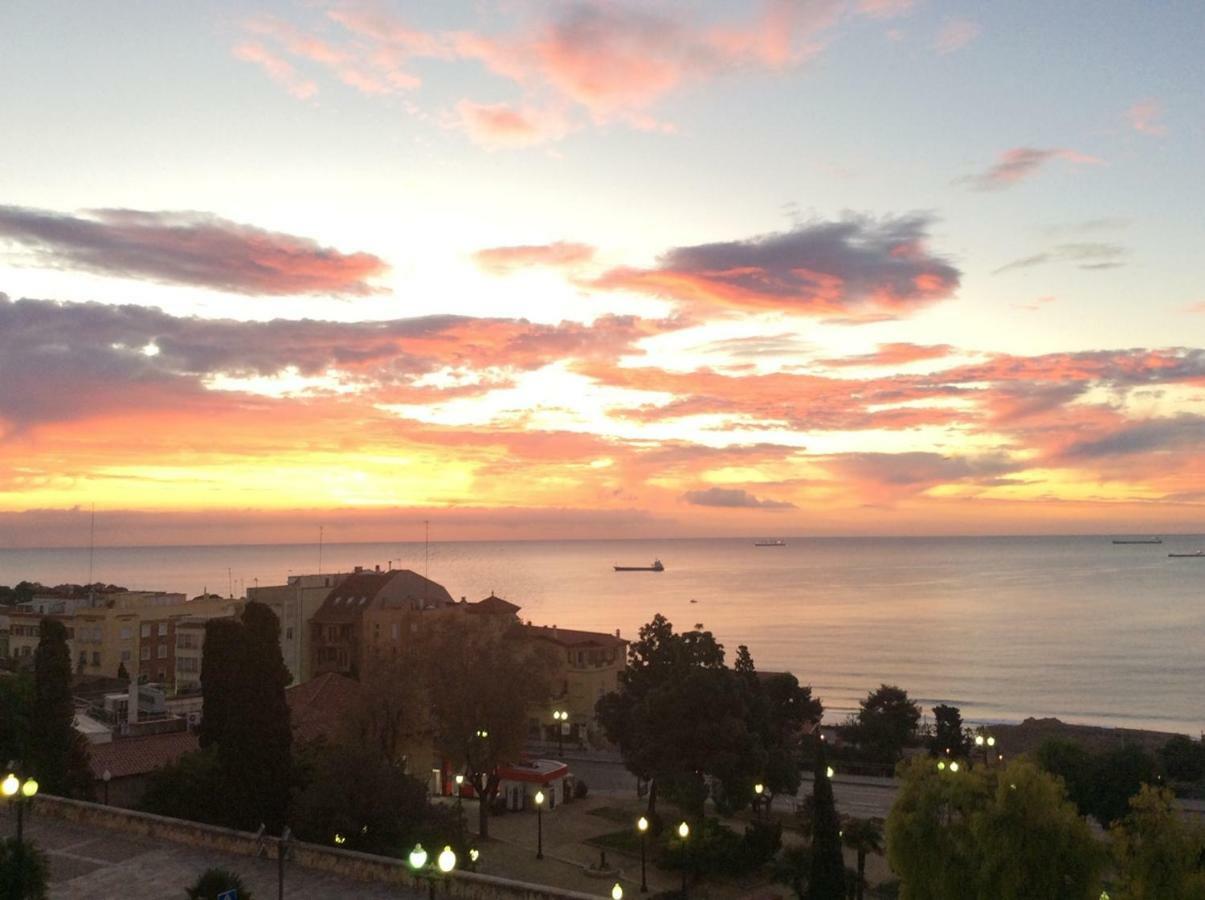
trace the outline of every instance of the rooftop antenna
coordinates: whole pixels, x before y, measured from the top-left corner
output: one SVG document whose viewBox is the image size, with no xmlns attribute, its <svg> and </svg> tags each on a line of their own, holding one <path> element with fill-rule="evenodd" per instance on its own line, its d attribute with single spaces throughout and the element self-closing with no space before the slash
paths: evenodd
<svg viewBox="0 0 1205 900">
<path fill-rule="evenodd" d="M 88 578 L 89 606 L 94 606 L 93 574 L 94 558 L 95 518 L 95 503 L 93 502 L 91 506 L 90 536 L 89 553 Z"/>
<path fill-rule="evenodd" d="M 232 570 L 228 566 L 228 597 L 233 600 L 233 589 Z"/>
<path fill-rule="evenodd" d="M 323 539 L 324 526 L 320 525 L 319 528 L 319 537 L 318 560 L 318 574 L 322 574 L 322 561 Z"/>
</svg>

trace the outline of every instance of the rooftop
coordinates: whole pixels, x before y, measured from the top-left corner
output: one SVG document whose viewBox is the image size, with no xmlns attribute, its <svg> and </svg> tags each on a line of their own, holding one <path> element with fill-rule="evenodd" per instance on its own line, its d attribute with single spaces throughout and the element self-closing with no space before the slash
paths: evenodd
<svg viewBox="0 0 1205 900">
<path fill-rule="evenodd" d="M 580 648 L 594 647 L 617 648 L 624 648 L 629 642 L 615 634 L 566 629 L 555 626 L 538 626 L 529 624 L 524 627 L 530 637 L 551 641 L 565 647 Z"/>
<path fill-rule="evenodd" d="M 331 737 L 338 730 L 342 715 L 359 697 L 362 689 L 359 682 L 339 674 L 330 672 L 286 689 L 285 694 L 295 741 L 304 742 L 321 737 Z"/>
<path fill-rule="evenodd" d="M 108 743 L 90 745 L 90 766 L 94 776 L 99 780 L 107 769 L 114 779 L 147 774 L 154 770 L 175 762 L 183 755 L 200 749 L 196 734 L 190 731 L 174 732 L 113 740 Z"/>
</svg>

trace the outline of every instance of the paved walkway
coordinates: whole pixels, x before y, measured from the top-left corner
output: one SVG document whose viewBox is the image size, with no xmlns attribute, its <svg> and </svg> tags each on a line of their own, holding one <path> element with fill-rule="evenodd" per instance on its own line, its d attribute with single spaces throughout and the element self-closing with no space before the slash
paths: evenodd
<svg viewBox="0 0 1205 900">
<path fill-rule="evenodd" d="M 161 900 L 185 897 L 185 892 L 206 868 L 219 866 L 237 873 L 254 896 L 263 900 L 277 897 L 277 861 L 219 853 L 95 828 L 85 828 L 47 817 L 36 816 L 36 812 L 25 821 L 25 835 L 49 856 L 51 867 L 50 900 L 94 900 L 119 897 L 125 900 Z M 425 900 L 425 895 L 402 887 L 349 881 L 287 865 L 285 879 L 286 896 L 291 900 L 331 900 L 335 898 L 354 898 L 366 900 Z M 11 816 L 0 813 L 5 835 L 11 834 L 14 827 Z"/>
</svg>

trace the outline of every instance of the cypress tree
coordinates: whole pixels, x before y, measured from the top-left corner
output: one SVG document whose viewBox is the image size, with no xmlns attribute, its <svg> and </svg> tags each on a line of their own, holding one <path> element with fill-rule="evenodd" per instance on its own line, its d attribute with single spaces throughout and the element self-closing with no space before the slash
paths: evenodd
<svg viewBox="0 0 1205 900">
<path fill-rule="evenodd" d="M 807 900 L 844 900 L 846 876 L 841 846 L 840 825 L 828 772 L 823 740 L 818 740 L 813 791 L 813 809 L 811 873 L 808 885 Z"/>
<path fill-rule="evenodd" d="M 279 621 L 271 609 L 262 603 L 250 602 L 245 606 L 241 624 L 242 664 L 218 743 L 219 760 L 230 791 L 233 824 L 250 830 L 264 823 L 271 833 L 279 833 L 286 821 L 291 790 L 293 786 L 292 735 L 284 690 L 291 677 L 284 663 L 279 642 Z"/>
<path fill-rule="evenodd" d="M 220 743 L 227 729 L 231 707 L 243 677 L 244 636 L 242 623 L 232 618 L 215 618 L 206 621 L 202 657 L 201 680 L 202 692 L 202 720 L 198 734 L 200 746 L 204 748 Z"/>
<path fill-rule="evenodd" d="M 29 745 L 33 775 L 38 780 L 41 790 L 53 795 L 88 798 L 91 794 L 92 782 L 85 739 L 73 728 L 74 708 L 71 687 L 71 663 L 65 626 L 59 621 L 44 617 L 40 624 L 40 639 L 35 652 L 34 711 L 29 723 Z"/>
</svg>

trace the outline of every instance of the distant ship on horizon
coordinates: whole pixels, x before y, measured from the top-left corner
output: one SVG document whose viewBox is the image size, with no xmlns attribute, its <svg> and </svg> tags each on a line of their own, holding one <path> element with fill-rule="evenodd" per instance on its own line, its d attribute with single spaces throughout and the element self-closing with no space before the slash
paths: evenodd
<svg viewBox="0 0 1205 900">
<path fill-rule="evenodd" d="M 785 547 L 786 543 L 785 540 L 779 539 L 771 539 L 773 540 L 757 541 L 753 542 L 755 547 Z"/>
<path fill-rule="evenodd" d="M 651 566 L 621 566 L 617 565 L 613 566 L 615 572 L 620 572 L 646 571 L 651 572 L 663 572 L 665 568 L 660 559 L 655 559 Z"/>
<path fill-rule="evenodd" d="M 1113 539 L 1112 544 L 1163 544 L 1162 538 L 1156 537 L 1151 538 L 1137 539 Z"/>
</svg>

